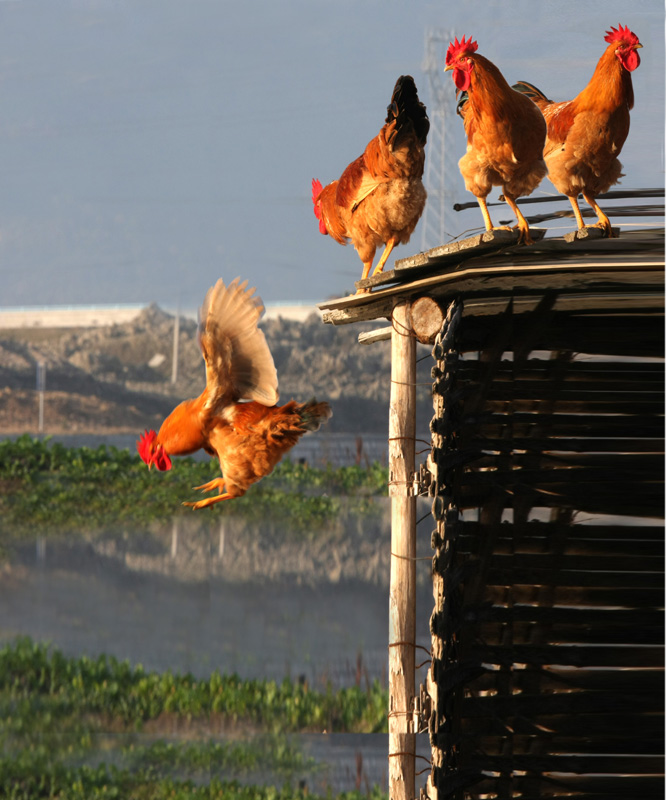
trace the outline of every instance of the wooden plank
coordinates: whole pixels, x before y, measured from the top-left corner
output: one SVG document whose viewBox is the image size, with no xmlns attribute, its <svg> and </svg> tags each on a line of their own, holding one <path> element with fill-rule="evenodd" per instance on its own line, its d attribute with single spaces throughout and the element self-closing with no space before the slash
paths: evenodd
<svg viewBox="0 0 666 800">
<path fill-rule="evenodd" d="M 468 258 L 501 250 L 507 247 L 516 246 L 519 242 L 519 231 L 497 230 L 488 231 L 435 247 L 413 256 L 395 260 L 395 271 L 401 271 L 410 270 L 411 268 L 436 263 L 451 263 L 456 264 L 460 262 L 460 254 L 464 253 Z M 543 238 L 546 231 L 538 228 L 538 234 L 539 239 Z"/>
<path fill-rule="evenodd" d="M 436 297 L 464 295 L 468 292 L 494 297 L 503 290 L 515 296 L 525 292 L 562 290 L 567 292 L 580 291 L 590 292 L 593 286 L 604 286 L 604 294 L 629 286 L 634 292 L 646 286 L 657 290 L 663 286 L 663 260 L 649 260 L 643 261 L 622 260 L 610 264 L 606 261 L 576 262 L 558 261 L 553 263 L 501 266 L 468 266 L 454 273 L 430 276 L 412 282 L 407 286 L 392 287 L 363 295 L 354 295 L 318 304 L 319 310 L 345 312 L 338 315 L 324 314 L 324 320 L 336 324 L 385 316 L 391 299 L 415 297 L 436 289 Z"/>
<path fill-rule="evenodd" d="M 664 449 L 664 441 L 660 438 L 628 438 L 614 437 L 605 439 L 597 437 L 570 437 L 534 438 L 516 437 L 509 440 L 476 437 L 470 440 L 470 446 L 477 452 L 485 450 L 495 452 L 511 453 L 518 451 L 534 452 L 538 453 L 545 452 L 554 454 L 559 453 L 607 453 L 611 454 L 620 453 L 662 453 Z"/>
<path fill-rule="evenodd" d="M 577 229 L 567 233 L 563 237 L 564 241 L 568 243 L 572 243 L 577 241 L 589 239 L 588 240 L 609 238 L 605 231 L 595 226 L 586 226 L 581 229 Z M 610 238 L 618 238 L 620 234 L 620 229 L 616 227 L 611 227 L 612 236 Z"/>
<path fill-rule="evenodd" d="M 642 540 L 631 535 L 637 531 L 633 528 L 623 534 L 624 538 L 586 538 L 579 534 L 573 538 L 569 537 L 568 532 L 560 529 L 560 536 L 565 539 L 563 554 L 574 556 L 582 555 L 599 557 L 610 556 L 629 556 L 660 559 L 664 557 L 663 529 L 661 540 L 655 539 Z M 522 535 L 517 532 L 512 536 L 498 536 L 494 552 L 499 555 L 507 555 L 515 553 L 547 553 L 551 540 L 556 534 L 549 535 L 545 530 L 541 535 Z M 467 536 L 463 534 L 457 539 L 456 546 L 458 555 L 477 555 L 484 536 Z M 541 527 L 548 528 L 548 523 L 543 523 Z M 516 525 L 505 525 L 509 530 Z M 620 531 L 626 530 L 619 526 Z"/>
<path fill-rule="evenodd" d="M 467 259 L 506 251 L 510 252 L 515 248 L 524 246 L 519 244 L 520 235 L 517 230 L 493 230 L 442 245 L 420 253 L 415 256 L 403 258 L 395 261 L 394 268 L 356 282 L 356 288 L 370 288 L 391 283 L 413 280 L 415 276 L 426 274 L 435 269 L 440 272 L 444 269 L 453 270 Z M 535 243 L 545 237 L 546 229 L 531 228 L 530 233 Z"/>
<path fill-rule="evenodd" d="M 562 395 L 540 398 L 522 398 L 517 392 L 514 397 L 505 399 L 488 397 L 484 405 L 486 410 L 492 413 L 500 413 L 504 411 L 527 412 L 538 414 L 543 411 L 550 413 L 595 415 L 599 414 L 644 415 L 659 415 L 663 410 L 664 404 L 661 396 L 640 395 L 634 394 L 624 398 L 618 397 L 608 394 L 602 399 L 592 399 L 593 396 L 600 397 L 598 393 L 591 393 L 582 399 L 570 399 Z M 498 387 L 497 393 L 501 393 Z"/>
<path fill-rule="evenodd" d="M 487 645 L 500 645 L 509 633 L 514 645 L 532 645 L 537 638 L 541 645 L 619 646 L 636 646 L 657 645 L 663 648 L 664 642 L 663 622 L 655 625 L 645 625 L 626 627 L 611 624 L 607 626 L 571 625 L 556 623 L 550 624 L 537 617 L 532 621 L 497 623 L 486 622 L 475 624 L 472 628 Z"/>
<path fill-rule="evenodd" d="M 597 571 L 593 573 L 576 570 L 570 572 L 559 569 L 522 569 L 505 564 L 502 568 L 494 567 L 489 570 L 487 578 L 487 586 L 500 586 L 505 587 L 520 584 L 528 586 L 542 585 L 557 587 L 582 587 L 596 589 L 605 588 L 638 590 L 639 589 L 657 589 L 663 591 L 664 585 L 664 573 L 642 571 L 637 573 Z"/>
<path fill-rule="evenodd" d="M 643 360 L 626 362 L 613 360 L 573 360 L 566 358 L 566 370 L 562 380 L 575 382 L 580 380 L 589 381 L 634 381 L 640 385 L 644 383 L 661 385 L 663 388 L 664 367 L 663 359 L 652 361 Z M 498 380 L 552 380 L 554 376 L 560 377 L 561 358 L 552 357 L 526 359 L 518 363 L 505 359 L 500 362 L 495 371 Z M 461 360 L 457 367 L 457 375 L 466 380 L 474 380 L 476 373 L 486 371 L 483 363 L 477 360 Z"/>
<path fill-rule="evenodd" d="M 660 608 L 663 604 L 663 586 L 649 587 L 642 586 L 627 587 L 605 586 L 565 586 L 548 584 L 550 600 L 553 604 L 568 605 L 578 605 L 592 608 L 614 606 L 621 608 Z M 484 596 L 487 602 L 505 602 L 509 591 L 512 602 L 532 602 L 539 597 L 541 587 L 528 584 L 513 584 L 508 591 L 507 586 L 501 584 L 493 585 L 487 583 Z"/>
<path fill-rule="evenodd" d="M 663 767 L 663 759 L 659 757 L 642 755 L 623 756 L 591 755 L 543 755 L 513 753 L 507 756 L 502 756 L 474 753 L 469 758 L 469 765 L 473 768 L 509 774 L 513 772 L 524 771 L 533 773 L 544 772 L 552 773 L 597 774 L 621 775 L 625 777 L 639 775 L 661 774 Z"/>
<path fill-rule="evenodd" d="M 393 311 L 391 347 L 391 390 L 389 414 L 389 495 L 391 499 L 391 544 L 389 600 L 389 652 L 388 656 L 389 696 L 388 726 L 389 730 L 389 792 L 392 800 L 413 800 L 415 792 L 415 732 L 412 725 L 413 701 L 415 693 L 416 565 L 416 500 L 413 491 L 415 465 L 416 343 L 410 332 L 407 303 L 400 303 Z"/>
<path fill-rule="evenodd" d="M 634 732 L 657 741 L 663 737 L 664 721 L 663 715 L 659 713 L 647 714 L 627 712 L 615 712 L 611 710 L 605 713 L 595 714 L 579 714 L 573 717 L 569 714 L 549 714 L 547 718 L 514 716 L 511 720 L 511 727 L 516 735 L 533 735 L 538 732 L 548 731 L 548 738 L 561 736 L 584 737 L 604 737 L 613 738 L 614 734 L 626 741 Z M 467 738 L 480 735 L 506 735 L 508 723 L 500 718 L 476 717 L 464 719 L 463 726 Z M 446 741 L 446 732 L 439 735 Z M 634 678 L 638 674 L 632 670 Z"/>
<path fill-rule="evenodd" d="M 464 647 L 464 656 L 461 652 L 461 658 L 469 658 L 472 662 L 505 666 L 510 667 L 516 664 L 539 665 L 553 665 L 581 667 L 616 667 L 653 668 L 663 666 L 663 647 L 646 647 L 616 646 L 611 648 L 558 645 L 539 646 L 533 645 L 513 645 L 509 647 L 486 646 L 473 644 L 469 647 Z M 564 706 L 558 708 L 555 703 L 551 713 L 563 713 Z M 615 694 L 615 710 L 619 712 L 620 701 Z M 625 710 L 636 710 L 639 706 L 633 705 Z M 649 703 L 654 703 L 654 698 L 648 698 Z M 614 705 L 605 706 L 612 711 Z"/>
<path fill-rule="evenodd" d="M 615 315 L 555 314 L 547 330 L 532 332 L 528 315 L 513 317 L 512 337 L 506 348 L 507 352 L 518 347 L 535 351 L 566 351 L 596 355 L 615 356 L 662 357 L 664 348 L 663 338 L 664 327 L 662 318 L 644 314 L 619 316 Z M 474 317 L 462 326 L 459 338 L 459 349 L 462 353 L 482 351 L 491 345 L 500 320 L 493 317 Z"/>
<path fill-rule="evenodd" d="M 391 339 L 392 328 L 389 326 L 373 331 L 360 333 L 358 336 L 358 340 L 359 344 L 368 345 L 381 341 L 385 341 Z"/>
<path fill-rule="evenodd" d="M 567 736 L 549 733 L 545 735 L 511 734 L 494 736 L 477 734 L 462 735 L 455 743 L 459 749 L 462 746 L 472 752 L 499 754 L 510 752 L 528 754 L 537 752 L 546 755 L 550 753 L 557 755 L 562 753 L 583 754 L 613 754 L 660 755 L 663 750 L 663 744 L 658 741 L 658 737 L 650 737 L 651 731 L 644 731 L 639 728 L 628 736 L 624 729 L 615 736 L 610 732 L 592 737 L 571 735 Z M 442 745 L 454 744 L 453 737 L 443 737 Z"/>
<path fill-rule="evenodd" d="M 664 527 L 661 521 L 657 524 L 647 524 L 643 521 L 636 521 L 621 519 L 607 523 L 590 522 L 581 520 L 572 522 L 553 520 L 542 520 L 537 518 L 526 521 L 515 521 L 510 525 L 504 526 L 498 537 L 499 542 L 506 538 L 517 543 L 557 538 L 558 542 L 564 539 L 565 546 L 577 546 L 579 540 L 588 542 L 598 540 L 601 546 L 610 546 L 616 541 L 621 547 L 625 541 L 644 541 L 664 545 Z M 464 539 L 483 538 L 486 534 L 483 524 L 475 520 L 464 520 L 459 525 L 456 541 L 456 547 L 460 547 Z"/>
<path fill-rule="evenodd" d="M 511 677 L 512 686 L 517 693 L 533 692 L 553 694 L 563 692 L 567 693 L 575 691 L 602 691 L 626 695 L 637 691 L 637 684 L 643 694 L 653 697 L 655 706 L 661 705 L 661 699 L 664 695 L 664 672 L 662 668 L 634 670 L 620 670 L 613 668 L 588 670 L 552 667 L 541 667 L 537 669 L 515 669 Z M 474 694 L 491 692 L 497 685 L 497 671 L 485 673 L 466 685 L 470 694 Z M 628 713 L 634 713 L 635 709 L 631 708 Z"/>
<path fill-rule="evenodd" d="M 529 438 L 530 431 L 535 429 L 556 438 L 571 438 L 577 436 L 602 439 L 627 438 L 643 438 L 655 440 L 663 439 L 663 420 L 656 418 L 649 418 L 629 416 L 607 416 L 590 419 L 584 416 L 553 414 L 542 414 L 537 418 L 533 415 L 524 413 L 506 414 L 479 413 L 474 415 L 464 415 L 461 419 L 459 426 L 461 441 L 465 441 L 474 436 L 480 434 L 486 438 L 500 438 L 510 420 L 513 432 L 519 438 L 524 439 Z"/>
</svg>

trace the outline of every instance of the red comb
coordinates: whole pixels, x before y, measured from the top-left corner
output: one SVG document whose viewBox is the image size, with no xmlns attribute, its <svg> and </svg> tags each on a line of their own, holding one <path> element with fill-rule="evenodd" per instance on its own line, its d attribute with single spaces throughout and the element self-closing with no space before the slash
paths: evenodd
<svg viewBox="0 0 666 800">
<path fill-rule="evenodd" d="M 141 458 L 146 464 L 150 464 L 152 455 L 151 450 L 151 445 L 155 440 L 157 436 L 156 432 L 153 430 L 150 431 L 146 430 L 145 432 L 136 443 L 137 451 Z"/>
<path fill-rule="evenodd" d="M 472 41 L 471 35 L 466 42 L 464 35 L 460 41 L 458 41 L 457 36 L 449 46 L 446 54 L 445 63 L 447 67 L 463 55 L 474 53 L 478 49 L 478 45 L 476 41 Z"/>
<path fill-rule="evenodd" d="M 632 46 L 640 43 L 638 36 L 634 33 L 626 26 L 618 25 L 617 29 L 611 25 L 611 30 L 606 32 L 605 41 L 609 43 L 618 42 L 622 42 L 630 46 Z"/>
</svg>

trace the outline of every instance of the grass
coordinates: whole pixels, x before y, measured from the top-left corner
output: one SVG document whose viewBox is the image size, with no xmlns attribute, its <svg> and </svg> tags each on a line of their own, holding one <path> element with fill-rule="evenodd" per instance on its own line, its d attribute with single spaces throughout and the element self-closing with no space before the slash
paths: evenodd
<svg viewBox="0 0 666 800">
<path fill-rule="evenodd" d="M 103 798 L 130 798 L 134 800 L 184 800 L 223 797 L 227 800 L 318 800 L 306 787 L 292 788 L 295 778 L 318 770 L 292 740 L 297 732 L 386 732 L 388 693 L 376 682 L 367 688 L 315 691 L 295 681 L 246 680 L 216 672 L 201 681 L 190 674 L 154 673 L 109 656 L 69 658 L 56 649 L 23 637 L 0 648 L 0 796 L 9 800 L 99 800 Z M 195 496 L 191 488 L 215 477 L 217 463 L 180 459 L 169 473 L 150 472 L 137 455 L 113 447 L 73 448 L 25 436 L 0 443 L 0 512 L 6 537 L 93 532 L 125 525 L 138 531 L 190 512 L 179 504 Z M 286 523 L 289 530 L 310 537 L 333 523 L 343 503 L 353 514 L 370 514 L 376 510 L 375 497 L 386 494 L 387 472 L 382 466 L 315 469 L 285 460 L 246 496 L 202 514 L 227 514 Z M 258 732 L 247 740 L 230 742 L 213 740 L 141 743 L 146 731 L 184 728 L 209 735 L 214 728 Z M 362 793 L 326 794 L 327 800 L 385 800 L 376 787 Z M 266 779 L 266 771 L 276 778 L 275 785 L 253 785 L 252 779 Z M 111 749 L 98 747 L 101 740 L 112 740 Z"/>
<path fill-rule="evenodd" d="M 190 674 L 154 673 L 107 656 L 68 658 L 57 650 L 22 637 L 0 649 L 0 796 L 12 800 L 98 798 L 228 798 L 270 800 L 317 797 L 303 789 L 291 789 L 294 778 L 315 774 L 323 767 L 302 753 L 290 734 L 297 731 L 327 730 L 345 732 L 386 731 L 387 693 L 376 684 L 364 691 L 357 688 L 318 692 L 288 681 L 242 681 L 236 676 L 211 675 L 210 679 L 196 681 Z M 170 742 L 158 740 L 146 745 L 134 740 L 149 721 L 160 719 L 164 728 L 179 720 L 187 723 L 206 722 L 244 723 L 263 732 L 240 741 L 201 740 Z M 368 793 L 343 793 L 338 800 L 356 800 L 362 797 L 384 798 L 375 788 Z M 271 787 L 249 783 L 255 778 L 274 780 Z M 100 748 L 100 740 L 105 738 L 113 744 Z"/>
<path fill-rule="evenodd" d="M 134 771 L 107 765 L 71 767 L 61 763 L 53 763 L 41 753 L 26 753 L 14 759 L 0 759 L 0 789 L 5 800 L 128 800 L 212 800 L 216 798 L 227 800 L 311 800 L 318 800 L 318 795 L 311 793 L 306 786 L 292 787 L 290 783 L 279 786 L 266 786 L 248 785 L 215 777 L 203 783 L 190 779 L 176 779 L 161 776 L 150 770 Z M 336 794 L 326 793 L 326 800 L 387 800 L 387 795 L 375 787 L 367 792 L 352 791 Z"/>
<path fill-rule="evenodd" d="M 110 656 L 67 658 L 62 652 L 26 638 L 20 638 L 0 649 L 0 714 L 5 731 L 16 738 L 33 725 L 40 725 L 42 730 L 67 731 L 75 721 L 85 717 L 93 728 L 111 725 L 114 729 L 139 730 L 148 721 L 168 716 L 185 719 L 221 719 L 231 723 L 248 723 L 272 733 L 303 731 L 358 732 L 386 732 L 387 693 L 376 680 L 366 691 L 357 686 L 322 692 L 286 678 L 280 683 L 269 680 L 243 680 L 236 675 L 223 675 L 214 671 L 208 679 L 196 679 L 190 674 L 146 672 L 141 665 L 133 667 L 126 661 L 121 662 Z"/>
<path fill-rule="evenodd" d="M 171 519 L 177 514 L 197 513 L 181 507 L 181 502 L 198 498 L 192 487 L 205 483 L 220 473 L 217 461 L 199 462 L 189 458 L 174 460 L 174 468 L 165 474 L 149 470 L 137 455 L 111 446 L 70 448 L 25 435 L 0 443 L 0 513 L 5 531 L 17 534 L 32 534 L 37 528 L 41 535 L 95 530 L 122 525 L 139 528 Z M 347 499 L 351 512 L 362 515 L 377 510 L 373 498 L 386 493 L 387 470 L 376 463 L 370 467 L 312 468 L 285 460 L 271 474 L 251 488 L 245 496 L 200 513 L 232 514 L 251 519 L 287 520 L 292 530 L 312 533 L 334 520 L 341 510 L 342 497 Z"/>
</svg>

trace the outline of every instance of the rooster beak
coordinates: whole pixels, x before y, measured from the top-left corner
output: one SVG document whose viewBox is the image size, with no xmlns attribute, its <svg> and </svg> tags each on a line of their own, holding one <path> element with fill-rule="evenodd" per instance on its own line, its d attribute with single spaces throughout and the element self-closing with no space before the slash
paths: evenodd
<svg viewBox="0 0 666 800">
<path fill-rule="evenodd" d="M 448 65 L 446 65 L 444 69 L 445 72 L 448 71 L 452 70 L 454 67 L 453 63 Z"/>
<path fill-rule="evenodd" d="M 639 43 L 635 45 L 634 44 L 634 49 L 638 49 L 643 47 L 643 45 Z"/>
</svg>

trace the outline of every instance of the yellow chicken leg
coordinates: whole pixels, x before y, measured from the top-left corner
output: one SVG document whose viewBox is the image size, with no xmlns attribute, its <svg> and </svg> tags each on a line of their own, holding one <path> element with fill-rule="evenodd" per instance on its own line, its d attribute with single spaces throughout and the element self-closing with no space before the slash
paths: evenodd
<svg viewBox="0 0 666 800">
<path fill-rule="evenodd" d="M 225 489 L 225 485 L 224 478 L 216 478 L 207 483 L 197 487 L 193 487 L 195 491 L 207 492 L 212 491 L 217 488 L 221 494 Z"/>
<path fill-rule="evenodd" d="M 384 251 L 372 274 L 374 276 L 382 272 L 386 262 L 392 251 L 397 243 L 397 238 L 393 237 L 386 242 Z"/>
<path fill-rule="evenodd" d="M 506 190 L 504 193 L 504 199 L 511 208 L 518 221 L 518 226 L 520 235 L 519 242 L 527 245 L 534 244 L 529 232 L 529 224 L 520 210 L 514 198 L 507 195 Z"/>
<path fill-rule="evenodd" d="M 605 231 L 607 236 L 610 238 L 615 238 L 612 231 L 611 223 L 609 219 L 596 202 L 596 198 L 583 192 L 583 196 L 585 200 L 593 209 L 599 220 L 595 227 L 598 227 Z"/>
<path fill-rule="evenodd" d="M 486 229 L 486 231 L 490 232 L 494 230 L 513 230 L 507 226 L 493 226 L 487 206 L 485 197 L 476 197 L 478 202 L 482 213 Z"/>
<path fill-rule="evenodd" d="M 478 203 L 483 216 L 485 226 L 487 231 L 492 231 L 493 227 L 489 212 L 487 206 L 485 197 L 477 197 Z"/>
<path fill-rule="evenodd" d="M 368 276 L 372 267 L 372 259 L 363 262 L 363 266 L 362 279 L 366 279 Z M 359 288 L 355 294 L 364 294 L 370 292 L 370 288 Z M 374 252 L 373 255 L 374 258 Z"/>
<path fill-rule="evenodd" d="M 577 196 L 567 196 L 571 204 L 574 214 L 578 228 L 581 229 L 585 227 L 585 224 L 578 203 Z"/>
<path fill-rule="evenodd" d="M 200 486 L 194 487 L 194 490 L 205 492 L 213 491 L 214 489 L 218 489 L 220 495 L 194 502 L 184 502 L 183 505 L 197 509 L 204 508 L 232 497 L 232 495 L 225 491 L 225 483 L 223 478 L 217 478 L 207 483 Z"/>
<path fill-rule="evenodd" d="M 198 501 L 194 502 L 184 502 L 183 505 L 195 509 L 199 509 L 207 507 L 227 499 L 231 499 L 232 495 L 225 492 L 225 493 Z"/>
</svg>

